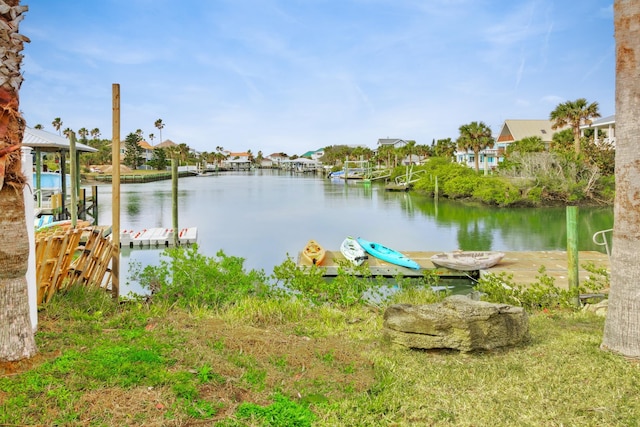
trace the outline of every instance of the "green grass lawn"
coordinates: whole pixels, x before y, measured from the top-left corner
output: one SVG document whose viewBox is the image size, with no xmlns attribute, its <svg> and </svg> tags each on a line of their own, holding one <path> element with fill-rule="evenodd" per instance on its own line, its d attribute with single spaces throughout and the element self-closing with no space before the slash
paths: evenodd
<svg viewBox="0 0 640 427">
<path fill-rule="evenodd" d="M 0 366 L 0 425 L 120 426 L 124 425 L 317 426 L 627 426 L 640 425 L 640 367 L 636 364 L 600 349 L 604 319 L 591 313 L 557 309 L 532 313 L 530 319 L 531 341 L 518 347 L 498 351 L 464 354 L 454 351 L 416 351 L 392 347 L 382 339 L 382 317 L 385 307 L 316 305 L 298 300 L 245 297 L 223 308 L 185 307 L 160 301 L 115 302 L 102 291 L 75 289 L 57 296 L 40 311 L 37 338 L 40 354 L 31 360 Z"/>
</svg>

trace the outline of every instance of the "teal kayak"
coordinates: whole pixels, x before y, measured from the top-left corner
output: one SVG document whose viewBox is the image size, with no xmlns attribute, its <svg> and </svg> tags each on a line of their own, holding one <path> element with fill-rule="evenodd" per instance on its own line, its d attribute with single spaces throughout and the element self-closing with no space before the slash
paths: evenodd
<svg viewBox="0 0 640 427">
<path fill-rule="evenodd" d="M 367 253 L 384 261 L 397 265 L 417 270 L 421 269 L 420 265 L 406 256 L 399 252 L 390 248 L 384 246 L 378 243 L 368 241 L 359 237 L 358 236 L 357 241 L 364 249 Z"/>
</svg>

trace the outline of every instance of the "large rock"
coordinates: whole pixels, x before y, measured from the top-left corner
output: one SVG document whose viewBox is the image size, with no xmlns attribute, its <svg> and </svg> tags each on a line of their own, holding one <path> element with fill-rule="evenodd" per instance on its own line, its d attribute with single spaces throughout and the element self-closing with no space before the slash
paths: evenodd
<svg viewBox="0 0 640 427">
<path fill-rule="evenodd" d="M 405 347 L 423 349 L 455 349 L 465 352 L 477 350 L 486 350 L 515 345 L 529 339 L 529 330 L 528 317 L 523 308 L 474 300 L 462 295 L 455 295 L 447 298 L 440 303 L 425 305 L 396 304 L 389 307 L 384 314 L 384 334 L 392 342 Z"/>
</svg>

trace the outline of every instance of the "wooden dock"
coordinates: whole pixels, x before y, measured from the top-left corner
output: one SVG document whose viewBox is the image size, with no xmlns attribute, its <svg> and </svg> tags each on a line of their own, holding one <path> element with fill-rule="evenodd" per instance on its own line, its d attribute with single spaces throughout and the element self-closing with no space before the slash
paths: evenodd
<svg viewBox="0 0 640 427">
<path fill-rule="evenodd" d="M 174 236 L 174 232 L 172 228 L 150 228 L 138 231 L 127 229 L 121 231 L 120 236 L 120 246 L 133 248 L 150 247 L 166 247 L 173 246 L 175 241 Z M 181 228 L 178 233 L 178 238 L 177 240 L 179 245 L 187 245 L 196 243 L 197 239 L 197 227 L 191 227 L 187 228 Z"/>
<path fill-rule="evenodd" d="M 461 278 L 470 277 L 477 278 L 484 274 L 490 273 L 499 274 L 504 272 L 513 276 L 513 282 L 526 285 L 537 282 L 540 268 L 544 266 L 546 275 L 554 278 L 556 286 L 563 287 L 568 287 L 568 268 L 566 251 L 522 251 L 504 252 L 505 256 L 499 264 L 489 269 L 472 272 L 463 272 L 451 270 L 444 268 L 436 268 L 430 260 L 430 257 L 440 252 L 408 251 L 401 252 L 415 261 L 425 270 L 434 270 L 441 278 Z M 424 274 L 422 270 L 414 270 L 393 265 L 374 257 L 370 256 L 366 262 L 373 276 L 395 277 L 399 274 L 409 277 L 420 277 Z M 581 282 L 591 274 L 582 266 L 589 262 L 598 267 L 610 268 L 609 258 L 606 254 L 595 251 L 580 251 L 578 259 L 579 265 L 579 277 Z M 320 267 L 325 268 L 325 277 L 333 277 L 337 275 L 339 263 L 347 261 L 339 251 L 328 251 L 325 259 Z M 309 262 L 298 255 L 298 266 L 310 266 Z"/>
</svg>

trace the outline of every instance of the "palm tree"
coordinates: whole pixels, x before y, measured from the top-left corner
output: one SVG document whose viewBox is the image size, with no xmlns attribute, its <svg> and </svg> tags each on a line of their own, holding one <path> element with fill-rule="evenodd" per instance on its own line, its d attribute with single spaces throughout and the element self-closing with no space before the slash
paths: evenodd
<svg viewBox="0 0 640 427">
<path fill-rule="evenodd" d="M 99 128 L 95 128 L 91 130 L 90 133 L 92 137 L 92 139 L 97 139 L 99 138 L 101 134 Z"/>
<path fill-rule="evenodd" d="M 0 128 L 0 215 L 0 226 L 3 243 L 0 247 L 0 263 L 2 270 L 0 277 L 0 361 L 14 361 L 34 356 L 37 351 L 30 316 L 26 272 L 28 268 L 29 249 L 30 245 L 27 230 L 28 225 L 25 214 L 24 187 L 20 150 L 25 127 L 25 122 L 19 110 L 19 89 L 23 81 L 21 70 L 23 43 L 28 42 L 27 38 L 19 34 L 18 25 L 28 7 L 22 6 L 15 0 L 0 0 L 0 19 L 3 35 L 0 39 L 0 46 L 4 56 L 0 70 L 0 120 L 3 124 Z"/>
<path fill-rule="evenodd" d="M 158 119 L 154 122 L 154 126 L 159 130 L 159 138 L 161 144 L 162 142 L 162 130 L 164 127 L 165 126 L 162 120 L 163 119 Z"/>
<path fill-rule="evenodd" d="M 86 138 L 89 133 L 89 131 L 85 128 L 83 127 L 78 130 L 78 133 L 81 138 L 81 139 L 86 140 Z"/>
<path fill-rule="evenodd" d="M 62 133 L 65 137 L 69 138 L 69 135 L 74 131 L 70 128 L 65 128 L 63 132 Z"/>
<path fill-rule="evenodd" d="M 598 110 L 598 102 L 588 104 L 586 98 L 580 98 L 575 101 L 569 101 L 559 104 L 550 114 L 550 120 L 553 121 L 552 128 L 553 130 L 569 125 L 572 130 L 574 138 L 574 146 L 576 155 L 580 155 L 580 126 L 584 124 L 591 124 L 591 118 L 601 117 Z"/>
<path fill-rule="evenodd" d="M 34 127 L 34 129 L 36 129 L 40 130 L 44 129 L 44 126 L 41 124 L 36 124 Z"/>
<path fill-rule="evenodd" d="M 637 196 L 640 192 L 640 182 L 637 178 L 638 165 L 640 161 L 640 153 L 637 142 L 640 138 L 640 122 L 637 117 L 637 113 L 640 109 L 640 81 L 637 77 L 640 73 L 640 36 L 637 25 L 629 24 L 640 22 L 640 1 L 614 0 L 614 22 L 617 64 L 616 71 L 616 142 L 615 165 L 616 192 L 614 210 L 613 252 L 611 258 L 611 279 L 608 310 L 605 324 L 602 347 L 631 358 L 640 359 L 640 295 L 637 290 L 638 273 L 640 269 L 640 238 L 638 234 L 640 227 L 640 211 L 637 207 Z"/>
<path fill-rule="evenodd" d="M 155 138 L 155 135 L 152 133 L 151 132 L 148 136 L 151 142 L 152 147 L 153 146 L 153 142 Z"/>
<path fill-rule="evenodd" d="M 460 126 L 459 130 L 460 134 L 457 140 L 457 145 L 459 149 L 473 151 L 474 157 L 475 171 L 479 173 L 479 155 L 480 151 L 494 146 L 494 139 L 491 134 L 491 129 L 483 122 L 477 122 L 475 121 L 468 124 Z"/>
<path fill-rule="evenodd" d="M 60 135 L 62 135 L 61 134 L 60 130 L 63 124 L 63 123 L 60 117 L 56 117 L 52 122 L 53 127 L 58 131 Z"/>
<path fill-rule="evenodd" d="M 416 150 L 416 141 L 412 140 L 408 140 L 406 145 L 402 147 L 401 151 L 402 155 L 408 157 L 409 164 L 412 164 L 412 158 L 413 154 Z"/>
</svg>

